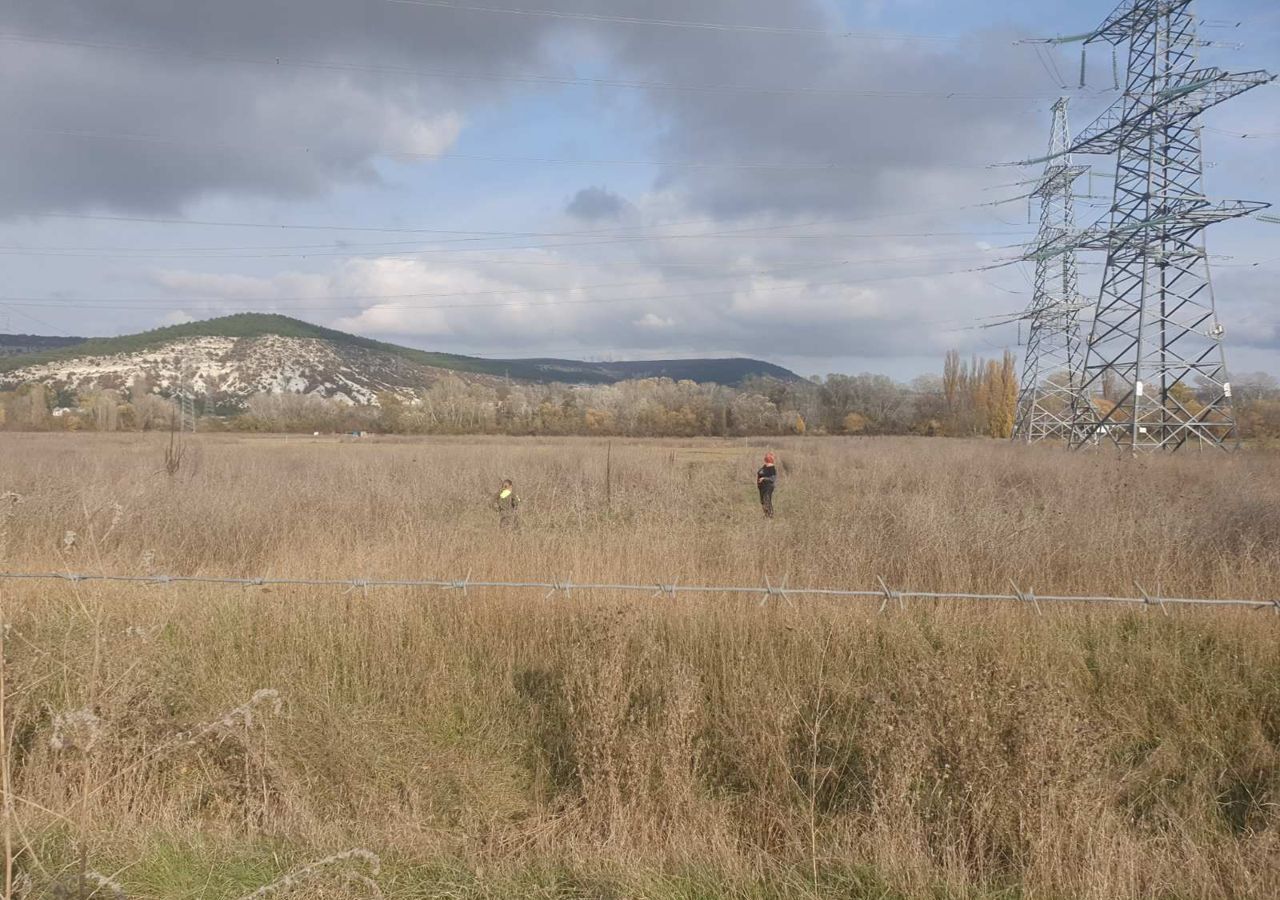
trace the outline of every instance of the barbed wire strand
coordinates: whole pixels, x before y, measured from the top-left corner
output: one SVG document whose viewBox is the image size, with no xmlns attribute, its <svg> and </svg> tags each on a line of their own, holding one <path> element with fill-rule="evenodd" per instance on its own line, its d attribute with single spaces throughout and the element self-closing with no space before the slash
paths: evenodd
<svg viewBox="0 0 1280 900">
<path fill-rule="evenodd" d="M 813 597 L 881 600 L 881 612 L 892 602 L 902 607 L 907 599 L 1012 602 L 1030 604 L 1039 612 L 1041 603 L 1080 604 L 1086 603 L 1155 606 L 1179 605 L 1247 608 L 1256 610 L 1271 609 L 1280 615 L 1280 599 L 1234 599 L 1158 597 L 1135 585 L 1140 597 L 1093 595 L 1039 595 L 1012 585 L 1013 593 L 985 593 L 894 590 L 880 577 L 878 589 L 852 590 L 818 587 L 775 586 L 768 581 L 762 586 L 733 585 L 719 586 L 655 582 L 647 584 L 578 583 L 567 580 L 533 581 L 496 581 L 463 579 L 313 578 L 147 575 L 127 575 L 45 572 L 0 572 L 0 580 L 91 582 L 156 585 L 200 584 L 245 587 L 280 586 L 345 588 L 349 591 L 390 588 L 456 590 L 465 593 L 471 590 L 540 590 L 549 598 L 559 592 L 568 595 L 575 591 L 602 592 L 643 592 L 655 596 L 675 597 L 680 594 L 713 594 L 762 597 L 762 601 L 777 597 L 789 602 L 792 598 Z"/>
</svg>

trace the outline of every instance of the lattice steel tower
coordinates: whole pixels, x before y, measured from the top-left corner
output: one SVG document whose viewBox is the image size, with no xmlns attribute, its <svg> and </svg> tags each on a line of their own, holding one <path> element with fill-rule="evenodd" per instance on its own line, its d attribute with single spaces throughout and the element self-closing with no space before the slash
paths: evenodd
<svg viewBox="0 0 1280 900">
<path fill-rule="evenodd" d="M 1088 167 L 1072 165 L 1067 98 L 1055 102 L 1049 152 L 1043 176 L 1032 194 L 1040 203 L 1039 247 L 1068 245 L 1061 253 L 1032 253 L 1036 263 L 1033 300 L 1026 314 L 1030 324 L 1019 395 L 1013 439 L 1030 443 L 1046 440 L 1069 440 L 1076 395 L 1079 389 L 1083 356 L 1079 323 L 1080 312 L 1087 307 L 1078 291 L 1078 272 L 1075 249 L 1068 244 L 1077 234 L 1074 211 L 1074 184 Z"/>
<path fill-rule="evenodd" d="M 1267 72 L 1229 73 L 1197 64 L 1198 41 L 1191 0 L 1126 0 L 1096 31 L 1059 41 L 1129 45 L 1128 71 L 1123 97 L 1071 144 L 1066 153 L 1116 155 L 1116 182 L 1109 226 L 1085 233 L 1074 245 L 1107 250 L 1103 281 L 1087 343 L 1080 392 L 1074 405 L 1070 440 L 1074 447 L 1107 440 L 1132 451 L 1176 450 L 1188 443 L 1230 448 L 1238 441 L 1223 347 L 1224 330 L 1217 317 L 1203 232 L 1210 224 L 1255 213 L 1268 205 L 1244 202 L 1211 203 L 1204 194 L 1199 116 L 1207 109 L 1273 79 Z"/>
<path fill-rule="evenodd" d="M 179 387 L 172 397 L 175 407 L 176 431 L 196 433 L 197 423 L 195 405 L 195 365 L 187 356 L 180 356 L 177 363 Z"/>
</svg>

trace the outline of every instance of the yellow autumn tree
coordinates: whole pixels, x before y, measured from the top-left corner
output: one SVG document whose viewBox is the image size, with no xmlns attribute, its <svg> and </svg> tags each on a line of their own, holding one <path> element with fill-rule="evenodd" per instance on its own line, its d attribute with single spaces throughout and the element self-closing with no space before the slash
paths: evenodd
<svg viewBox="0 0 1280 900">
<path fill-rule="evenodd" d="M 868 424 L 868 420 L 861 413 L 853 412 L 845 416 L 842 423 L 843 430 L 845 434 L 860 434 L 864 432 Z"/>
<path fill-rule="evenodd" d="M 1168 394 L 1171 401 L 1177 402 L 1168 404 L 1175 411 L 1179 405 L 1191 416 L 1198 416 L 1204 411 L 1204 406 L 1198 399 L 1190 387 L 1181 381 L 1169 388 Z"/>
<path fill-rule="evenodd" d="M 1004 439 L 1011 436 L 1016 418 L 1018 391 L 1015 356 L 1007 350 L 998 364 L 994 361 L 988 363 L 988 376 L 992 383 L 988 391 L 989 403 L 988 415 L 991 436 Z"/>
</svg>

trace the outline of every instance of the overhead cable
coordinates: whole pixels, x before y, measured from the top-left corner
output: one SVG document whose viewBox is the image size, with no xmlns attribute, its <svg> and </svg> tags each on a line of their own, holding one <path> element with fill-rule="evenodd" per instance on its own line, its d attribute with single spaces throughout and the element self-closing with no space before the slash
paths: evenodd
<svg viewBox="0 0 1280 900">
<path fill-rule="evenodd" d="M 705 84 L 557 75 L 515 75 L 503 73 L 468 72 L 414 67 L 286 57 L 256 57 L 237 54 L 20 33 L 0 33 L 0 42 L 73 47 L 83 49 L 176 57 L 277 69 L 291 68 L 295 69 L 377 74 L 452 80 L 521 83 L 525 84 L 720 94 L 789 95 L 966 101 L 1045 102 L 1056 99 L 1047 95 L 1003 94 L 949 90 L 929 90 L 834 88 L 803 86 Z"/>
</svg>

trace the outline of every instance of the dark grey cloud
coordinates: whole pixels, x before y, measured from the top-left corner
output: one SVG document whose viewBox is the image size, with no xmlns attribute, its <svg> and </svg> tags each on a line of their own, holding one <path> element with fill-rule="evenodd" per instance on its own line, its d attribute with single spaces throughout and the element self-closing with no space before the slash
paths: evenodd
<svg viewBox="0 0 1280 900">
<path fill-rule="evenodd" d="M 486 17 L 368 0 L 219 0 L 215 3 L 176 3 L 164 0 L 11 0 L 0 7 L 0 75 L 0 119 L 10 124 L 0 150 L 0 215 L 91 208 L 171 211 L 208 194 L 291 199 L 321 195 L 338 185 L 374 180 L 373 162 L 383 150 L 436 152 L 449 145 L 469 104 L 503 89 L 500 82 L 416 77 L 361 69 L 374 67 L 510 74 L 546 68 L 545 48 L 555 23 L 532 20 L 507 28 Z M 61 44 L 11 39 L 14 35 L 53 39 Z M 308 66 L 270 64 L 276 58 Z"/>
<path fill-rule="evenodd" d="M 1273 353 L 1280 350 L 1280 325 L 1274 300 L 1276 279 L 1274 270 L 1280 258 L 1271 257 L 1255 268 L 1251 264 L 1231 261 L 1219 263 L 1214 269 L 1214 290 L 1220 320 L 1226 328 L 1227 347 L 1247 347 Z M 1275 253 L 1276 244 L 1259 242 L 1257 247 L 1258 257 Z M 1280 226 L 1272 226 L 1279 234 Z"/>
<path fill-rule="evenodd" d="M 621 196 L 602 187 L 590 186 L 578 191 L 565 207 L 565 212 L 574 218 L 589 222 L 617 220 L 630 208 L 630 204 Z"/>
<path fill-rule="evenodd" d="M 871 98 L 829 93 L 860 89 L 1008 91 L 1034 73 L 1031 53 L 1010 52 L 1004 37 L 971 45 L 887 44 L 813 35 L 750 34 L 633 26 L 591 27 L 575 21 L 452 11 L 372 0 L 229 0 L 200 4 L 152 0 L 15 0 L 0 7 L 0 32 L 96 45 L 2 43 L 0 119 L 13 125 L 0 151 L 0 214 L 95 207 L 170 211 L 208 195 L 296 199 L 320 195 L 336 186 L 375 180 L 374 160 L 385 150 L 440 150 L 474 103 L 505 89 L 501 82 L 429 78 L 364 71 L 361 66 L 509 75 L 567 70 L 550 49 L 558 39 L 587 40 L 630 75 L 691 85 L 796 86 L 812 92 L 795 94 L 653 91 L 648 100 L 663 129 L 656 149 L 665 159 L 836 166 L 832 170 L 673 168 L 659 181 L 703 209 L 728 218 L 754 212 L 841 211 L 882 206 L 930 188 L 921 173 L 937 179 L 936 192 L 981 178 L 980 166 L 1025 144 L 1007 103 Z M 627 12 L 643 17 L 765 23 L 804 29 L 833 26 L 818 0 L 778 4 L 763 0 L 646 0 Z M 276 59 L 320 64 L 310 68 L 256 64 Z M 507 5 L 539 7 L 537 0 L 511 0 Z"/>
<path fill-rule="evenodd" d="M 742 164 L 809 165 L 811 169 L 668 169 L 663 184 L 686 191 L 692 203 L 717 215 L 732 216 L 761 212 L 786 214 L 878 209 L 929 196 L 942 196 L 968 185 L 990 184 L 998 177 L 985 170 L 989 163 L 1034 155 L 1044 140 L 1044 109 L 1055 93 L 1028 49 L 1011 47 L 1013 33 L 989 33 L 954 42 L 865 40 L 836 36 L 729 35 L 715 41 L 696 33 L 657 34 L 649 29 L 608 34 L 619 62 L 649 79 L 690 84 L 800 89 L 770 93 L 652 91 L 650 101 L 667 123 L 660 145 L 669 160 L 711 160 Z M 699 16 L 803 28 L 835 28 L 816 0 L 779 4 L 766 0 L 709 0 L 699 4 Z M 645 6 L 652 15 L 674 18 L 690 16 L 685 0 L 658 0 Z M 945 98 L 956 91 L 971 95 L 1048 97 L 1047 102 Z M 891 92 L 897 96 L 862 96 L 857 92 Z"/>
</svg>

